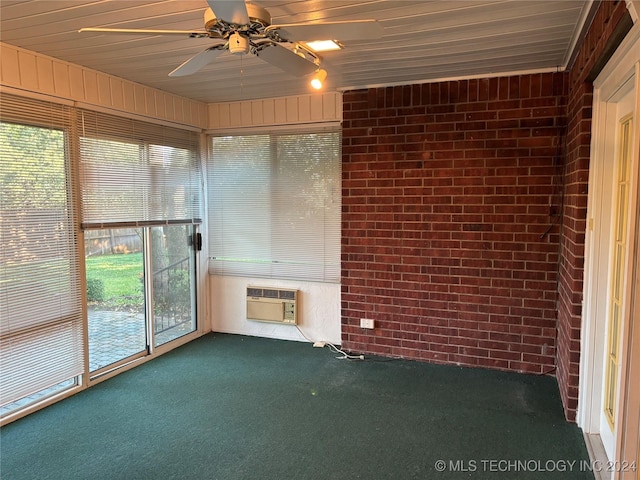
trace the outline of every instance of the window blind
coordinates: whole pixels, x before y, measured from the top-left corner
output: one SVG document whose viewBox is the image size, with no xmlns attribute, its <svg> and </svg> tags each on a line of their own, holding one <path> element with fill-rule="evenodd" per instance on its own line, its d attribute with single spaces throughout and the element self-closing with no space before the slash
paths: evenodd
<svg viewBox="0 0 640 480">
<path fill-rule="evenodd" d="M 199 223 L 201 219 L 201 177 L 199 167 L 199 133 L 167 126 L 86 110 L 79 110 L 77 124 L 80 151 L 82 200 L 82 226 L 86 228 L 100 228 L 104 226 L 140 226 L 165 223 Z"/>
<path fill-rule="evenodd" d="M 84 370 L 82 299 L 82 285 L 77 256 L 77 221 L 72 207 L 73 177 L 69 159 L 69 137 L 71 113 L 68 107 L 34 99 L 23 98 L 3 93 L 0 97 L 2 107 L 0 114 L 0 405 L 7 404 L 82 374 Z"/>
<path fill-rule="evenodd" d="M 210 258 L 209 271 L 213 274 L 299 279 L 330 282 L 338 282 L 340 278 L 341 154 L 339 129 L 324 131 L 280 132 L 258 135 L 212 137 L 208 168 L 209 243 Z"/>
</svg>

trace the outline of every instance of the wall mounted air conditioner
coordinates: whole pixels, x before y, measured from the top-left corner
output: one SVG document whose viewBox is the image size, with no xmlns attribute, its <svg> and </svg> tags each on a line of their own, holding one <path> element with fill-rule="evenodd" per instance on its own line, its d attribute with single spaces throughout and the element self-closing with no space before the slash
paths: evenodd
<svg viewBox="0 0 640 480">
<path fill-rule="evenodd" d="M 271 322 L 296 325 L 297 323 L 297 299 L 298 291 L 287 289 L 277 289 L 265 287 L 247 287 L 246 306 L 246 311 L 247 319 L 267 322 Z"/>
</svg>

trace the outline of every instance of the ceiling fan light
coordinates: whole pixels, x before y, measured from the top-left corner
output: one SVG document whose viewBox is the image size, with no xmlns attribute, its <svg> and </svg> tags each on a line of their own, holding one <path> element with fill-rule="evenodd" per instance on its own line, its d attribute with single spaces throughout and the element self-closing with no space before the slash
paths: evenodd
<svg viewBox="0 0 640 480">
<path fill-rule="evenodd" d="M 338 42 L 334 40 L 320 40 L 316 41 L 304 42 L 306 46 L 315 52 L 323 52 L 339 50 L 344 47 Z"/>
<path fill-rule="evenodd" d="M 317 70 L 313 77 L 311 81 L 311 85 L 314 89 L 318 90 L 322 88 L 325 80 L 326 80 L 327 76 L 327 72 L 323 69 L 318 69 L 320 70 Z"/>
</svg>

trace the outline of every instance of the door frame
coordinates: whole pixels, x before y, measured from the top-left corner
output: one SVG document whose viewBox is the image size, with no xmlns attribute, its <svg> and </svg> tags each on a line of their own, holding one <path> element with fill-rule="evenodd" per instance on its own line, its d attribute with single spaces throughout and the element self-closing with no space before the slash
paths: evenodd
<svg viewBox="0 0 640 480">
<path fill-rule="evenodd" d="M 623 456 L 630 453 L 634 456 L 638 449 L 638 412 L 633 410 L 640 400 L 640 389 L 629 379 L 637 378 L 640 371 L 640 356 L 637 351 L 640 333 L 638 328 L 631 329 L 631 320 L 638 317 L 640 309 L 640 286 L 636 287 L 640 274 L 638 258 L 638 202 L 640 155 L 640 97 L 639 90 L 640 68 L 640 23 L 636 22 L 628 34 L 594 82 L 592 133 L 587 212 L 587 228 L 585 241 L 584 297 L 581 332 L 580 380 L 578 395 L 578 424 L 586 434 L 599 434 L 599 417 L 602 406 L 602 361 L 604 350 L 608 288 L 602 288 L 608 283 L 610 235 L 611 223 L 605 212 L 611 207 L 610 191 L 606 187 L 613 169 L 607 167 L 607 155 L 610 150 L 611 135 L 607 128 L 607 121 L 621 94 L 630 84 L 635 93 L 631 177 L 633 182 L 629 200 L 631 215 L 629 236 L 630 254 L 627 260 L 628 273 L 625 282 L 625 320 L 622 328 L 620 387 L 617 409 L 619 413 L 618 426 L 615 430 L 615 457 L 611 461 L 632 460 Z M 620 472 L 612 472 L 612 478 L 627 478 Z"/>
</svg>

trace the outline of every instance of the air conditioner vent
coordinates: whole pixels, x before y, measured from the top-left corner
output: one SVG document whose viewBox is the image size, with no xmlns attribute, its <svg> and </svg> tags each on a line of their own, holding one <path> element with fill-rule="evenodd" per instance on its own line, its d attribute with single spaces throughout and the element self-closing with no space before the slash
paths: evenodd
<svg viewBox="0 0 640 480">
<path fill-rule="evenodd" d="M 252 287 L 248 287 L 247 290 L 247 296 L 262 297 L 263 295 L 263 289 L 259 288 Z"/>
<path fill-rule="evenodd" d="M 267 322 L 271 322 L 289 324 L 297 324 L 297 290 L 265 288 L 261 287 L 247 287 L 246 311 L 247 315 L 247 319 Z"/>
<path fill-rule="evenodd" d="M 263 292 L 263 297 L 266 298 L 275 298 L 275 299 L 279 298 L 278 290 L 268 289 L 264 289 Z"/>
<path fill-rule="evenodd" d="M 296 291 L 294 290 L 279 290 L 279 298 L 287 300 L 296 300 Z"/>
</svg>

